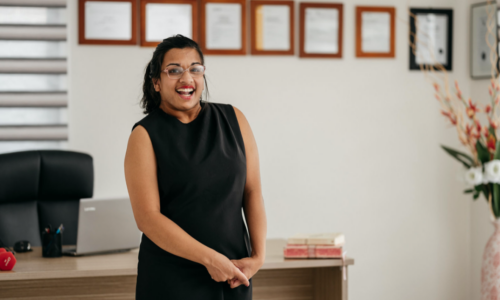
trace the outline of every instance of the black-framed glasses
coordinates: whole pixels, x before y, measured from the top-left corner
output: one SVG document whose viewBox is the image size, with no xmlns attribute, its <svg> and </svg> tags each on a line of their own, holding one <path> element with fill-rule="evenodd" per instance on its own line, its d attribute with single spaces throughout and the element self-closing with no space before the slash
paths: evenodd
<svg viewBox="0 0 500 300">
<path fill-rule="evenodd" d="M 192 65 L 194 66 L 190 66 L 187 70 L 179 66 L 169 66 L 165 68 L 162 72 L 166 73 L 170 79 L 178 79 L 182 77 L 184 73 L 184 72 L 188 71 L 191 77 L 196 78 L 201 77 L 204 75 L 206 67 L 202 65 Z"/>
</svg>

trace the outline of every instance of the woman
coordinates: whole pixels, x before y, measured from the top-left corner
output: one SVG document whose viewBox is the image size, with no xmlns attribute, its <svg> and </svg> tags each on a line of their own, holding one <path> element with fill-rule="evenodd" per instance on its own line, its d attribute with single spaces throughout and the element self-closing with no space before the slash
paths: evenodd
<svg viewBox="0 0 500 300">
<path fill-rule="evenodd" d="M 189 38 L 178 35 L 166 39 L 158 45 L 146 70 L 144 80 L 142 104 L 147 116 L 135 124 L 129 140 L 125 161 L 125 177 L 136 221 L 143 235 L 140 247 L 136 293 L 136 299 L 201 300 L 252 299 L 252 277 L 263 264 L 265 253 L 266 219 L 261 190 L 257 146 L 248 122 L 242 112 L 230 105 L 211 103 L 200 100 L 206 83 L 204 73 L 204 58 L 199 46 Z M 250 242 L 241 212 L 242 206 L 251 238 Z"/>
</svg>

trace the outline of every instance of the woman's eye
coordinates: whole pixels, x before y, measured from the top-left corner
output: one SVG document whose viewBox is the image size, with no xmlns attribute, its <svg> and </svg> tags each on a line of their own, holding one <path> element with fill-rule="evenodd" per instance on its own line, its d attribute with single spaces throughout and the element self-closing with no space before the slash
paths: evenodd
<svg viewBox="0 0 500 300">
<path fill-rule="evenodd" d="M 203 69 L 198 67 L 194 68 L 191 68 L 190 72 L 196 74 L 202 73 L 203 71 Z"/>
<path fill-rule="evenodd" d="M 175 69 L 170 69 L 168 70 L 169 74 L 177 74 L 182 73 L 181 69 L 177 68 L 173 68 Z"/>
</svg>

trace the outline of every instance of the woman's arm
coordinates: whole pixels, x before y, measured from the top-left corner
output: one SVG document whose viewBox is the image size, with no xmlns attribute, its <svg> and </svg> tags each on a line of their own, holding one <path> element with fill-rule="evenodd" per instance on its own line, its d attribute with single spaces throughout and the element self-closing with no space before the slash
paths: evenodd
<svg viewBox="0 0 500 300">
<path fill-rule="evenodd" d="M 150 138 L 144 127 L 138 125 L 133 131 L 129 139 L 125 160 L 125 177 L 135 219 L 139 229 L 159 247 L 170 253 L 201 264 L 205 266 L 214 280 L 219 282 L 235 278 L 241 279 L 248 286 L 248 279 L 231 262 L 228 258 L 194 239 L 175 223 L 161 213 L 157 178 L 156 159 Z"/>
<path fill-rule="evenodd" d="M 235 107 L 234 108 L 243 138 L 245 146 L 246 159 L 247 165 L 247 176 L 244 194 L 244 212 L 250 235 L 252 247 L 251 259 L 233 260 L 236 266 L 240 268 L 249 279 L 257 272 L 264 262 L 265 256 L 265 247 L 267 228 L 267 224 L 264 204 L 262 194 L 258 151 L 255 139 L 249 124 L 246 118 L 240 110 Z M 232 286 L 237 283 L 233 280 Z"/>
</svg>

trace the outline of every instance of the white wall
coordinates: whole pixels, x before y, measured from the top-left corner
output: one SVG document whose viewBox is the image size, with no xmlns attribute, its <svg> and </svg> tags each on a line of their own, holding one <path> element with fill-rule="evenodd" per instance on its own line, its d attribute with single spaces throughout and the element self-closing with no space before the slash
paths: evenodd
<svg viewBox="0 0 500 300">
<path fill-rule="evenodd" d="M 371 299 L 390 300 L 409 299 L 470 299 L 470 198 L 461 194 L 462 184 L 455 179 L 461 167 L 439 148 L 440 144 L 459 146 L 454 132 L 442 118 L 431 87 L 420 72 L 408 71 L 407 19 L 406 1 L 344 0 L 344 59 L 300 59 L 296 57 L 206 56 L 211 102 L 230 103 L 243 111 L 249 120 L 257 140 L 261 161 L 262 180 L 268 220 L 268 238 L 285 237 L 301 231 L 341 231 L 346 234 L 348 255 L 356 259 L 356 264 L 350 270 L 349 295 L 352 300 Z M 95 196 L 110 196 L 127 194 L 123 172 L 123 160 L 128 137 L 133 124 L 143 116 L 138 105 L 144 68 L 154 49 L 135 46 L 81 46 L 77 44 L 77 0 L 69 0 L 69 91 L 69 144 L 71 149 L 89 153 L 95 158 Z M 354 5 L 396 5 L 398 15 L 396 59 L 357 59 L 354 55 Z M 454 78 L 468 83 L 468 63 L 467 31 L 468 5 L 466 0 L 414 0 L 410 4 L 416 7 L 454 8 Z M 464 94 L 470 93 L 467 84 L 463 86 Z"/>
</svg>

